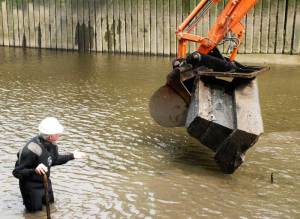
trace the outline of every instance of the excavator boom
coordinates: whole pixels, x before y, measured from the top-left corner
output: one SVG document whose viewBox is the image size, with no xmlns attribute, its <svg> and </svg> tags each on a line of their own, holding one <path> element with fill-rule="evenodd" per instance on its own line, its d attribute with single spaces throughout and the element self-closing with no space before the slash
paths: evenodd
<svg viewBox="0 0 300 219">
<path fill-rule="evenodd" d="M 186 57 L 187 51 L 187 43 L 190 41 L 195 42 L 199 44 L 197 51 L 203 54 L 207 54 L 215 48 L 221 41 L 226 40 L 234 40 L 235 44 L 236 44 L 231 54 L 230 59 L 232 61 L 235 59 L 240 43 L 244 34 L 244 25 L 240 22 L 243 18 L 252 7 L 256 4 L 256 0 L 228 0 L 228 1 L 224 9 L 218 17 L 216 21 L 209 32 L 207 37 L 203 37 L 189 33 L 196 27 L 196 25 L 209 9 L 212 4 L 218 4 L 221 0 L 202 0 L 197 6 L 178 28 L 176 32 L 177 37 L 179 41 L 178 50 L 178 58 L 182 58 Z M 226 37 L 230 32 L 236 36 L 234 37 Z"/>
<path fill-rule="evenodd" d="M 215 160 L 225 173 L 233 173 L 244 161 L 245 153 L 258 139 L 263 132 L 263 124 L 260 109 L 257 81 L 255 77 L 262 72 L 268 70 L 268 67 L 252 66 L 246 66 L 235 61 L 239 46 L 243 38 L 245 29 L 241 21 L 250 9 L 256 4 L 256 0 L 228 0 L 225 6 L 206 36 L 200 36 L 192 33 L 197 24 L 213 4 L 217 4 L 222 0 L 202 0 L 177 29 L 176 34 L 179 41 L 177 58 L 172 63 L 173 70 L 167 76 L 166 84 L 160 88 L 152 95 L 149 106 L 152 118 L 160 125 L 166 127 L 185 127 L 190 135 L 215 152 Z M 230 57 L 224 57 L 216 46 L 229 41 Z M 198 44 L 197 51 L 187 55 L 188 42 L 194 42 Z"/>
</svg>

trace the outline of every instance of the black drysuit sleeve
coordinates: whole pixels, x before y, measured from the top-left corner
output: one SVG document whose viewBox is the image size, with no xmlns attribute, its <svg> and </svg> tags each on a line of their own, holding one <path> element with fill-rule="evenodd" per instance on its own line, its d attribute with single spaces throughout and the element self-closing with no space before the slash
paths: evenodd
<svg viewBox="0 0 300 219">
<path fill-rule="evenodd" d="M 21 179 L 32 175 L 35 174 L 35 167 L 33 167 L 33 165 L 35 162 L 38 156 L 31 151 L 29 150 L 23 150 L 21 154 L 18 154 L 18 159 L 16 162 L 15 167 L 12 173 L 16 178 Z"/>
<path fill-rule="evenodd" d="M 74 159 L 74 157 L 73 153 L 63 155 L 58 153 L 58 148 L 55 144 L 54 154 L 54 158 L 55 157 L 57 158 L 55 159 L 53 164 L 52 165 L 52 166 L 59 165 L 63 164 L 69 161 Z"/>
</svg>

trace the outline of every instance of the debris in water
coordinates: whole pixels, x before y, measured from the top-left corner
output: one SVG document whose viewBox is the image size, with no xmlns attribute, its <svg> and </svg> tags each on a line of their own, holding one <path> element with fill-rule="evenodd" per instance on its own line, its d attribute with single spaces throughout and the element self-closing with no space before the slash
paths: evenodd
<svg viewBox="0 0 300 219">
<path fill-rule="evenodd" d="M 271 183 L 272 185 L 274 181 L 273 172 L 271 174 Z"/>
</svg>

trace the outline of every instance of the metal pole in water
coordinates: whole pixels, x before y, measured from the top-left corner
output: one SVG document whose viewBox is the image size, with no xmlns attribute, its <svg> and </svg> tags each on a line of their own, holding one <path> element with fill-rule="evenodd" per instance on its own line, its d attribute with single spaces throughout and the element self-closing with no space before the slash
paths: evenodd
<svg viewBox="0 0 300 219">
<path fill-rule="evenodd" d="M 45 195 L 46 209 L 47 215 L 47 219 L 51 219 L 50 212 L 49 198 L 48 191 L 48 178 L 46 174 L 43 175 L 43 180 Z"/>
</svg>

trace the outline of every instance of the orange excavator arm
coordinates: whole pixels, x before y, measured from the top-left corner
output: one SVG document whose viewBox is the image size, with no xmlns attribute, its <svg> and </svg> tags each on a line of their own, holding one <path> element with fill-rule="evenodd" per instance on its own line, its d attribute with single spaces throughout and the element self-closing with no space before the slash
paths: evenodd
<svg viewBox="0 0 300 219">
<path fill-rule="evenodd" d="M 255 4 L 257 0 L 229 0 L 210 30 L 205 37 L 192 34 L 193 29 L 209 9 L 212 4 L 217 4 L 222 0 L 202 0 L 175 32 L 179 40 L 178 51 L 178 56 L 172 63 L 172 71 L 167 75 L 166 84 L 158 89 L 151 97 L 149 105 L 151 117 L 160 125 L 166 127 L 186 127 L 189 134 L 214 151 L 216 162 L 225 173 L 232 173 L 243 163 L 246 151 L 254 145 L 263 131 L 263 126 L 258 98 L 258 87 L 255 78 L 260 72 L 268 71 L 267 67 L 243 65 L 235 60 L 239 46 L 244 34 L 244 27 L 241 21 L 246 14 Z M 224 57 L 219 51 L 217 46 L 225 42 L 229 42 L 230 57 Z M 196 42 L 198 46 L 197 50 L 187 55 L 187 46 L 189 42 Z"/>
<path fill-rule="evenodd" d="M 241 20 L 252 7 L 256 4 L 256 0 L 228 0 L 228 1 L 224 9 L 218 17 L 216 21 L 209 32 L 207 37 L 203 37 L 190 33 L 196 26 L 198 22 L 206 13 L 209 9 L 212 4 L 218 4 L 221 0 L 202 0 L 191 13 L 183 22 L 178 28 L 176 32 L 176 35 L 179 41 L 178 50 L 178 58 L 182 58 L 186 57 L 187 51 L 187 43 L 190 41 L 195 42 L 200 44 L 197 51 L 203 54 L 207 54 L 215 48 L 221 41 L 225 40 L 229 40 L 233 41 L 235 45 L 232 51 L 230 56 L 230 60 L 233 61 L 237 54 L 239 46 L 244 34 L 244 26 L 241 22 Z M 234 37 L 227 37 L 229 33 L 234 34 Z"/>
</svg>

